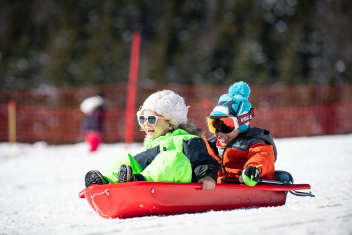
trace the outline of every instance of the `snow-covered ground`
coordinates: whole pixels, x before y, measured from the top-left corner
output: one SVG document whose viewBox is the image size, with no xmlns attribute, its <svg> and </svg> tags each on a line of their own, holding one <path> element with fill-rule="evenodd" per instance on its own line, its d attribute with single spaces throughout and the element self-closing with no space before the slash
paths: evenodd
<svg viewBox="0 0 352 235">
<path fill-rule="evenodd" d="M 304 197 L 296 197 L 289 194 L 285 205 L 281 207 L 242 209 L 226 211 L 213 211 L 202 213 L 167 216 L 151 216 L 121 220 L 117 219 L 106 220 L 102 218 L 92 210 L 86 200 L 78 198 L 78 194 L 84 187 L 83 179 L 86 172 L 91 169 L 103 169 L 123 152 L 136 153 L 141 147 L 140 143 L 127 146 L 120 144 L 104 144 L 97 153 L 90 154 L 86 152 L 86 147 L 84 143 L 60 146 L 49 146 L 44 143 L 11 145 L 7 143 L 0 143 L 0 234 L 44 234 L 125 234 L 219 234 L 223 235 L 230 234 L 283 234 L 287 235 L 318 234 L 352 234 L 352 134 L 346 135 L 283 139 L 276 140 L 279 155 L 276 165 L 276 169 L 288 170 L 293 174 L 296 183 L 310 183 L 316 198 Z"/>
</svg>

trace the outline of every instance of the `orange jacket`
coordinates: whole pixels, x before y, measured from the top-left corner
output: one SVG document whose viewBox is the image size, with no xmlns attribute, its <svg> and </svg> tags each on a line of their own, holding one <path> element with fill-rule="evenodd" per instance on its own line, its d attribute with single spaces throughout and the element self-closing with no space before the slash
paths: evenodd
<svg viewBox="0 0 352 235">
<path fill-rule="evenodd" d="M 260 172 L 260 178 L 274 179 L 274 163 L 276 159 L 276 147 L 269 131 L 258 128 L 250 128 L 245 132 L 240 133 L 236 138 L 232 140 L 224 147 L 219 146 L 215 137 L 209 139 L 206 143 L 209 154 L 215 158 L 220 164 L 218 175 L 217 183 L 238 183 L 242 170 L 249 166 L 257 167 Z M 218 154 L 222 152 L 224 154 Z"/>
</svg>

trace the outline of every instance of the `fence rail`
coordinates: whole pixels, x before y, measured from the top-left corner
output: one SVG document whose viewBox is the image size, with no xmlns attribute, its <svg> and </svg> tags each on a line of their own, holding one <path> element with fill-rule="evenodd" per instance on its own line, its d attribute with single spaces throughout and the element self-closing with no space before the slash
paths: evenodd
<svg viewBox="0 0 352 235">
<path fill-rule="evenodd" d="M 52 144 L 73 143 L 84 140 L 79 128 L 84 115 L 79 111 L 79 103 L 86 97 L 101 91 L 105 92 L 106 108 L 106 116 L 104 124 L 104 142 L 123 142 L 125 134 L 125 111 L 126 83 L 108 86 L 68 88 L 62 89 L 40 89 L 21 91 L 0 91 L 0 141 L 8 141 L 8 111 L 7 102 L 11 100 L 17 102 L 16 111 L 16 139 L 20 142 L 28 142 L 45 141 Z M 352 133 L 352 91 L 351 86 L 335 87 L 323 86 L 310 86 L 308 87 L 253 87 L 250 99 L 255 109 L 255 119 L 252 121 L 252 125 L 270 130 L 274 138 L 304 136 Z M 215 104 L 219 96 L 228 89 L 223 86 L 172 86 L 172 89 L 184 96 L 187 103 L 190 107 L 189 120 L 204 130 L 206 135 L 211 135 L 207 131 L 205 119 Z M 157 89 L 153 88 L 139 87 L 137 95 L 137 104 L 140 105 L 147 96 Z M 135 124 L 135 141 L 142 141 L 144 135 Z M 170 89 L 170 86 L 163 86 L 158 89 Z"/>
</svg>

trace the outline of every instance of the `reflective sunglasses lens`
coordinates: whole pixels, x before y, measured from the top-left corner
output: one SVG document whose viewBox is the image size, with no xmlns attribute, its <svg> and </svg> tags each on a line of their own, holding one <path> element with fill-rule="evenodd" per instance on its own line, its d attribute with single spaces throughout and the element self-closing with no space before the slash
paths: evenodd
<svg viewBox="0 0 352 235">
<path fill-rule="evenodd" d="M 143 125 L 145 121 L 145 117 L 142 115 L 141 114 L 138 118 L 138 121 L 140 125 Z"/>
<path fill-rule="evenodd" d="M 148 123 L 151 125 L 155 125 L 157 120 L 157 116 L 148 116 Z"/>
</svg>

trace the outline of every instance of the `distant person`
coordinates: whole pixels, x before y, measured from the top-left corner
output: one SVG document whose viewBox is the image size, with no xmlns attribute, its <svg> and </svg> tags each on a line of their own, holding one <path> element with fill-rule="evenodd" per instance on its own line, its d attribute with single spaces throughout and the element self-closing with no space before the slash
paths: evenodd
<svg viewBox="0 0 352 235">
<path fill-rule="evenodd" d="M 95 170 L 89 171 L 85 177 L 85 185 L 87 187 L 93 184 L 101 184 L 138 181 L 168 182 L 177 183 L 186 183 L 197 182 L 202 183 L 203 189 L 208 190 L 214 189 L 218 170 L 218 162 L 208 154 L 206 146 L 202 138 L 196 135 L 198 131 L 194 126 L 188 123 L 187 119 L 188 109 L 183 98 L 171 90 L 163 90 L 151 94 L 145 101 L 137 113 L 137 119 L 141 128 L 145 133 L 144 147 L 143 151 L 136 155 L 126 154 L 119 157 L 103 175 L 99 171 Z"/>
<path fill-rule="evenodd" d="M 250 93 L 250 88 L 247 83 L 241 81 L 233 84 L 229 89 L 227 93 L 220 96 L 218 103 L 211 113 L 207 120 L 209 129 L 214 135 L 209 141 L 208 148 L 210 154 L 221 164 L 217 180 L 217 183 L 243 183 L 249 186 L 254 186 L 262 179 L 274 179 L 274 172 L 275 170 L 274 163 L 276 159 L 276 148 L 272 137 L 269 131 L 254 127 L 249 126 L 250 122 L 254 116 L 253 108 L 248 100 Z"/>
<path fill-rule="evenodd" d="M 85 115 L 84 119 L 82 121 L 82 130 L 85 140 L 89 147 L 89 151 L 92 152 L 96 151 L 101 143 L 102 139 L 103 132 L 104 112 L 104 98 L 102 94 L 97 95 L 92 97 L 87 98 L 81 103 L 80 108 Z"/>
</svg>

